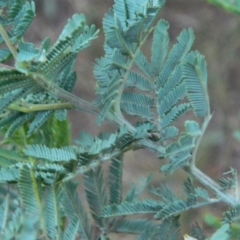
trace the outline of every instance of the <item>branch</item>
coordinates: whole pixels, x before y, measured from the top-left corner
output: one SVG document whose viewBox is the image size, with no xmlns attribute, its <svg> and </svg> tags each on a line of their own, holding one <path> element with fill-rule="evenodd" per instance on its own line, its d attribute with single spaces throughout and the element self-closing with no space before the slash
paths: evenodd
<svg viewBox="0 0 240 240">
<path fill-rule="evenodd" d="M 39 111 L 49 110 L 64 109 L 71 109 L 75 107 L 69 102 L 63 102 L 48 104 L 30 104 L 22 102 L 18 102 L 12 104 L 7 107 L 8 109 L 17 111 L 25 113 L 29 113 Z"/>
<path fill-rule="evenodd" d="M 81 98 L 80 98 L 73 94 L 67 91 L 53 83 L 44 78 L 41 74 L 34 73 L 30 73 L 35 82 L 44 89 L 48 92 L 61 99 L 65 100 L 73 105 L 77 110 L 82 111 L 98 116 L 101 111 L 100 109 L 96 107 L 91 103 L 88 102 Z M 107 119 L 111 121 L 113 121 L 119 125 L 127 125 L 130 131 L 134 131 L 135 129 L 131 124 L 122 117 L 123 118 L 120 118 L 113 113 L 109 112 L 107 115 Z"/>
<path fill-rule="evenodd" d="M 187 167 L 183 168 L 188 174 L 192 176 L 200 183 L 207 188 L 212 190 L 222 201 L 233 207 L 240 204 L 239 200 L 235 198 L 231 195 L 222 191 L 220 185 L 218 184 L 213 180 L 201 171 L 195 166 L 190 166 L 192 167 Z"/>
</svg>

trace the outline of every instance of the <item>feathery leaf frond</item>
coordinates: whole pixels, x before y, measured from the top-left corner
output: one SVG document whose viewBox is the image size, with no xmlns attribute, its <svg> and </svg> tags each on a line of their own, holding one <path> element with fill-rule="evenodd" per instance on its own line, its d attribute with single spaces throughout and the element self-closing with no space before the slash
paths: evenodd
<svg viewBox="0 0 240 240">
<path fill-rule="evenodd" d="M 102 217 L 107 218 L 117 216 L 123 216 L 135 214 L 152 213 L 154 213 L 158 211 L 164 207 L 164 203 L 159 201 L 149 200 L 144 200 L 144 201 L 132 203 L 126 201 L 121 203 L 120 205 L 115 204 L 109 205 L 104 207 L 102 211 Z"/>
<path fill-rule="evenodd" d="M 47 159 L 45 160 L 56 162 L 67 161 L 76 159 L 76 156 L 74 152 L 73 148 L 69 147 L 64 147 L 59 149 L 53 148 L 49 148 L 45 146 L 37 145 L 29 145 L 24 151 L 24 153 L 28 156 L 43 159 Z"/>
<path fill-rule="evenodd" d="M 201 55 L 197 52 L 191 52 L 186 58 L 186 62 L 184 63 L 182 68 L 183 76 L 187 92 L 187 96 L 191 104 L 192 104 L 195 115 L 199 117 L 204 117 L 209 114 L 209 104 L 207 96 L 207 74 L 206 63 L 202 55 Z"/>
<path fill-rule="evenodd" d="M 23 199 L 24 206 L 29 214 L 39 214 L 41 211 L 41 201 L 40 197 L 41 195 L 40 188 L 39 184 L 35 178 L 34 175 L 33 171 L 27 167 L 23 167 L 20 172 L 19 180 L 18 185 L 20 190 L 22 201 Z"/>
<path fill-rule="evenodd" d="M 44 190 L 44 214 L 43 212 L 45 222 L 45 226 L 47 233 L 49 239 L 56 239 L 56 237 L 59 237 L 60 229 L 61 225 L 60 220 L 61 217 L 59 209 L 58 190 L 56 187 L 57 186 L 47 186 Z"/>
<path fill-rule="evenodd" d="M 93 170 L 88 171 L 84 176 L 84 185 L 88 203 L 91 210 L 91 214 L 96 224 L 100 226 L 104 227 L 104 220 L 102 219 L 101 212 L 103 207 L 106 206 L 107 202 L 107 195 L 105 187 L 103 180 L 102 170 L 101 167 L 97 167 L 95 171 Z"/>
<path fill-rule="evenodd" d="M 119 157 L 112 160 L 111 163 L 109 170 L 109 204 L 120 204 L 122 200 L 122 178 L 123 158 L 124 157 L 120 156 Z"/>
<path fill-rule="evenodd" d="M 82 238 L 87 239 L 92 239 L 92 227 L 90 219 L 83 206 L 80 199 L 79 199 L 76 187 L 77 186 L 72 183 L 66 183 L 64 186 L 63 196 L 61 200 L 61 206 L 65 215 L 69 220 L 69 224 L 67 229 L 65 233 L 65 238 L 70 235 L 72 236 L 76 236 L 77 232 L 78 231 L 79 231 Z"/>
</svg>

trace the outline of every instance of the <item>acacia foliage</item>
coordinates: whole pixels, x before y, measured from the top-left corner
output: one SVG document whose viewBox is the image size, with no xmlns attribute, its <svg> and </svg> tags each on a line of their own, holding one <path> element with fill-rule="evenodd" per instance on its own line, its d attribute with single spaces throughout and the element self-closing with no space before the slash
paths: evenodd
<svg viewBox="0 0 240 240">
<path fill-rule="evenodd" d="M 0 49 L 0 61 L 4 62 L 12 56 L 16 62 L 13 68 L 5 65 L 0 69 L 0 127 L 5 133 L 5 142 L 10 144 L 16 151 L 0 148 L 0 175 L 1 191 L 8 194 L 2 196 L 3 202 L 0 208 L 1 239 L 26 239 L 39 239 L 39 235 L 46 239 L 104 239 L 111 233 L 122 233 L 135 234 L 138 239 L 180 239 L 180 216 L 182 212 L 220 201 L 220 195 L 213 199 L 205 188 L 195 187 L 191 176 L 183 184 L 184 199 L 180 199 L 168 186 L 152 187 L 150 191 L 155 197 L 141 200 L 141 194 L 149 184 L 151 176 L 141 180 L 139 185 L 133 185 L 125 196 L 122 191 L 123 165 L 125 152 L 141 148 L 155 150 L 157 158 L 169 160 L 159 170 L 169 175 L 179 168 L 185 169 L 194 164 L 197 147 L 211 117 L 207 87 L 207 68 L 205 59 L 199 52 L 191 50 L 194 39 L 193 29 L 184 29 L 179 35 L 175 44 L 170 48 L 168 31 L 169 25 L 166 20 L 157 20 L 165 0 L 117 0 L 103 19 L 103 30 L 105 35 L 104 50 L 106 54 L 95 62 L 94 73 L 97 83 L 96 98 L 93 104 L 87 102 L 71 93 L 78 77 L 73 68 L 77 55 L 97 37 L 98 30 L 93 26 L 88 26 L 85 17 L 81 14 L 74 14 L 68 22 L 54 44 L 47 37 L 38 49 L 34 44 L 23 41 L 23 35 L 35 16 L 35 5 L 33 1 L 17 0 L 0 0 L 0 5 L 4 10 L 0 19 L 2 37 L 0 41 L 7 43 L 8 49 Z M 97 114 L 97 124 L 101 124 L 104 120 L 113 120 L 121 125 L 115 133 L 101 133 L 97 137 L 83 131 L 73 145 L 64 139 L 67 133 L 66 114 L 68 108 L 75 108 Z M 240 213 L 238 205 L 225 213 L 223 226 L 212 236 L 212 240 L 221 235 L 226 239 L 230 236 L 229 223 L 239 219 Z M 190 235 L 199 239 L 205 239 L 205 235 L 198 225 L 194 225 Z M 233 178 L 220 179 L 222 191 L 235 186 Z M 84 186 L 88 209 L 84 205 L 77 192 L 78 185 Z M 191 110 L 194 117 L 185 121 L 183 127 L 179 127 L 177 120 Z M 143 53 L 142 46 L 152 33 L 152 44 L 148 55 Z M 136 117 L 136 122 L 132 125 L 125 119 L 127 115 Z M 104 175 L 103 166 L 104 162 L 109 162 L 108 177 Z M 142 214 L 150 214 L 153 219 L 146 219 Z M 76 183 L 72 180 L 81 175 L 83 177 Z M 138 215 L 137 219 L 127 217 L 132 215 Z M 107 177 L 109 184 L 104 183 Z"/>
</svg>

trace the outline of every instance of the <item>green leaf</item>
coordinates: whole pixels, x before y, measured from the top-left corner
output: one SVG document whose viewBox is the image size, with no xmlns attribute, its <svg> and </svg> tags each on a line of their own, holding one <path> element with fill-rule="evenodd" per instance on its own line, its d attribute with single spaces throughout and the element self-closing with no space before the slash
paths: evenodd
<svg viewBox="0 0 240 240">
<path fill-rule="evenodd" d="M 192 227 L 191 231 L 190 236 L 194 237 L 199 240 L 205 240 L 206 238 L 205 234 L 204 233 L 198 224 L 199 223 L 195 223 Z"/>
<path fill-rule="evenodd" d="M 76 188 L 77 186 L 70 182 L 65 184 L 63 187 L 64 187 L 63 196 L 61 200 L 61 204 L 63 211 L 65 215 L 68 219 L 69 220 L 69 224 L 66 231 L 65 230 L 64 239 L 68 240 L 67 236 L 68 237 L 71 237 L 69 236 L 75 237 L 75 236 L 78 230 L 79 231 L 82 238 L 85 239 L 89 239 L 89 240 L 93 239 L 93 231 L 91 222 L 89 217 L 87 213 L 78 196 L 78 193 Z"/>
<path fill-rule="evenodd" d="M 145 105 L 141 104 L 141 102 L 137 103 L 139 102 L 134 103 L 127 101 L 128 102 L 121 101 L 121 108 L 122 110 L 130 115 L 134 116 L 138 116 L 142 118 L 143 119 L 149 120 L 149 121 L 153 119 L 153 115 L 150 109 L 150 107 Z"/>
<path fill-rule="evenodd" d="M 191 208 L 188 204 L 187 202 L 181 200 L 177 200 L 162 207 L 162 209 L 155 214 L 154 217 L 156 219 L 163 220 L 168 218 L 172 216 L 176 216 L 182 212 L 190 209 Z"/>
<path fill-rule="evenodd" d="M 97 38 L 97 35 L 99 31 L 97 30 L 96 29 L 94 25 L 90 26 L 92 27 L 85 27 L 85 31 L 77 38 L 76 39 L 72 47 L 71 51 L 75 53 L 79 53 L 77 52 L 81 51 L 89 46 L 93 40 Z"/>
<path fill-rule="evenodd" d="M 186 122 L 185 120 L 185 127 L 187 134 L 188 134 L 194 137 L 200 136 L 202 133 L 199 127 L 199 124 L 195 121 L 191 121 L 187 120 Z"/>
<path fill-rule="evenodd" d="M 154 224 L 148 219 L 132 220 L 128 220 L 122 219 L 124 220 L 119 221 L 116 226 L 115 225 L 114 231 L 118 233 L 135 234 L 139 234 L 145 230 L 146 229 L 154 229 Z"/>
<path fill-rule="evenodd" d="M 19 98 L 24 94 L 24 89 L 20 88 L 20 89 L 15 90 L 1 97 L 0 102 L 0 110 L 2 110 L 12 103 Z"/>
<path fill-rule="evenodd" d="M 13 30 L 14 39 L 16 39 L 16 40 L 23 36 L 23 35 L 33 20 L 35 16 L 35 4 L 32 0 L 31 2 L 26 2 L 22 7 L 18 14 L 16 15 L 14 19 Z M 14 14 L 15 16 L 15 13 Z"/>
<path fill-rule="evenodd" d="M 49 239 L 53 239 L 53 240 L 59 237 L 59 230 L 61 226 L 60 218 L 61 216 L 59 210 L 59 204 L 58 189 L 55 187 L 57 186 L 48 186 L 44 188 L 44 199 L 45 203 L 44 210 L 44 214 L 45 226 L 47 233 Z"/>
<path fill-rule="evenodd" d="M 150 173 L 147 177 L 140 180 L 140 184 L 141 185 L 137 186 L 134 184 L 133 183 L 131 188 L 127 193 L 125 200 L 125 202 L 133 203 L 133 202 L 137 201 L 137 199 L 139 196 L 146 188 L 150 182 L 152 178 L 152 176 Z"/>
<path fill-rule="evenodd" d="M 49 148 L 43 145 L 29 145 L 23 152 L 28 156 L 37 158 L 44 159 L 55 162 L 68 161 L 77 159 L 76 158 L 76 156 L 72 147 L 53 148 Z"/>
<path fill-rule="evenodd" d="M 19 47 L 19 52 L 18 52 L 16 60 L 19 62 L 28 62 L 32 61 L 37 60 L 37 59 L 39 55 L 39 50 L 35 48 L 34 44 L 30 43 L 22 42 L 20 42 Z"/>
<path fill-rule="evenodd" d="M 106 206 L 102 209 L 102 217 L 106 218 L 118 216 L 123 216 L 135 214 L 139 214 L 154 213 L 158 211 L 164 207 L 164 203 L 159 201 L 151 200 L 144 200 L 144 201 L 132 203 L 126 201 L 121 203 L 120 205 L 114 204 Z"/>
<path fill-rule="evenodd" d="M 31 123 L 29 127 L 29 129 L 27 135 L 28 136 L 32 135 L 34 133 L 48 120 L 50 116 L 53 112 L 53 111 L 48 110 L 46 111 L 41 111 L 37 112 L 35 117 L 34 119 Z"/>
<path fill-rule="evenodd" d="M 128 75 L 128 77 L 126 83 L 126 87 L 135 87 L 141 90 L 146 91 L 153 91 L 153 83 L 151 82 L 146 78 L 145 78 L 137 73 L 132 71 L 130 71 Z"/>
<path fill-rule="evenodd" d="M 82 14 L 74 14 L 71 19 L 68 19 L 68 23 L 66 24 L 59 37 L 58 36 L 58 41 L 57 43 L 68 38 L 70 36 L 75 34 L 75 32 L 82 32 L 84 28 L 86 20 L 84 15 Z"/>
<path fill-rule="evenodd" d="M 207 89 L 207 74 L 206 63 L 203 56 L 201 55 L 197 52 L 192 52 L 186 57 L 186 61 L 183 65 L 182 69 L 185 85 L 187 92 L 187 96 L 189 100 L 193 107 L 193 110 L 196 116 L 200 117 L 204 117 L 210 114 L 209 103 Z"/>
<path fill-rule="evenodd" d="M 28 213 L 32 215 L 38 214 L 42 212 L 41 201 L 40 197 L 41 195 L 39 183 L 35 180 L 34 172 L 27 167 L 25 165 L 20 171 L 19 181 L 18 182 L 18 186 L 20 190 L 21 197 L 25 208 L 27 212 Z"/>
<path fill-rule="evenodd" d="M 90 208 L 92 217 L 94 220 L 96 224 L 103 227 L 105 223 L 104 222 L 101 215 L 102 208 L 107 205 L 107 195 L 104 182 L 103 181 L 103 175 L 101 167 L 100 166 L 95 169 L 96 170 L 91 170 L 87 172 L 84 176 L 84 184 L 87 200 L 88 203 Z"/>
<path fill-rule="evenodd" d="M 28 160 L 27 159 L 16 152 L 14 151 L 1 148 L 0 149 L 0 166 L 2 167 L 6 167 L 11 165 L 12 164 L 20 162 L 28 162 Z M 7 161 L 9 162 L 4 162 Z"/>
<path fill-rule="evenodd" d="M 225 224 L 220 227 L 222 228 L 220 228 L 214 233 L 210 239 L 211 240 L 220 240 L 218 239 L 225 240 L 230 240 L 230 234 L 229 232 L 230 228 L 229 224 Z"/>
<path fill-rule="evenodd" d="M 109 204 L 120 204 L 122 200 L 122 179 L 123 157 L 122 155 L 118 157 L 113 159 L 111 162 L 111 164 L 109 170 Z"/>
<path fill-rule="evenodd" d="M 223 223 L 228 224 L 233 222 L 234 221 L 239 221 L 240 219 L 240 205 L 238 205 L 225 212 L 224 215 Z"/>
<path fill-rule="evenodd" d="M 222 8 L 226 11 L 231 13 L 240 15 L 240 5 L 239 1 L 223 0 L 207 0 L 207 2 L 208 2 Z"/>
<path fill-rule="evenodd" d="M 1 168 L 0 171 L 0 183 L 6 183 L 17 182 L 19 178 L 20 174 L 18 169 L 12 168 Z"/>
<path fill-rule="evenodd" d="M 192 109 L 191 105 L 188 103 L 184 103 L 182 104 L 177 105 L 179 106 L 174 106 L 170 111 L 165 114 L 162 114 L 160 121 L 160 126 L 163 128 L 165 128 L 171 124 L 175 121 L 180 117 Z"/>
<path fill-rule="evenodd" d="M 18 115 L 16 119 L 12 122 L 5 135 L 5 138 L 9 138 L 10 137 L 20 128 L 34 116 L 34 113 L 31 113 L 27 114 L 22 114 Z"/>
<path fill-rule="evenodd" d="M 145 55 L 140 51 L 139 51 L 135 57 L 135 63 L 136 65 L 139 69 L 140 70 L 144 73 L 147 78 L 151 78 L 152 76 L 152 67 Z"/>
<path fill-rule="evenodd" d="M 35 240 L 39 234 L 38 220 L 38 215 L 36 215 L 31 217 L 27 216 L 24 216 L 23 220 L 22 218 L 21 226 L 19 228 L 20 231 L 19 232 L 17 235 L 16 240 L 28 239 L 29 240 Z"/>
<path fill-rule="evenodd" d="M 150 191 L 153 194 L 159 197 L 167 204 L 170 204 L 168 203 L 173 202 L 179 199 L 177 197 L 168 186 L 163 185 L 162 184 L 160 188 L 156 188 L 152 187 Z"/>
<path fill-rule="evenodd" d="M 195 189 L 195 196 L 203 199 L 204 200 L 210 200 L 210 197 L 208 192 L 206 192 L 208 191 L 202 188 L 199 187 Z"/>
<path fill-rule="evenodd" d="M 169 23 L 163 20 L 160 20 L 156 26 L 154 30 L 153 40 L 152 47 L 151 63 L 153 68 L 154 75 L 157 76 L 159 75 L 160 71 L 161 71 L 166 57 L 168 52 L 169 37 L 168 33 Z"/>
<path fill-rule="evenodd" d="M 166 60 L 164 65 L 159 76 L 156 81 L 157 89 L 162 86 L 163 86 L 174 70 L 184 58 L 192 46 L 194 39 L 193 29 L 186 29 L 181 32 L 177 39 L 179 41 L 173 47 L 168 56 L 167 60 Z"/>
<path fill-rule="evenodd" d="M 79 225 L 79 221 L 76 216 L 75 219 L 74 219 L 69 222 L 67 227 L 64 233 L 63 240 L 75 240 L 77 235 L 78 235 Z M 85 239 L 87 239 L 86 237 Z"/>
<path fill-rule="evenodd" d="M 155 228 L 153 230 L 152 228 L 144 230 L 142 233 L 137 239 L 137 240 L 154 239 L 159 239 L 159 236 L 160 238 L 166 240 L 164 239 L 178 240 L 180 235 L 180 231 L 179 216 L 176 216 L 165 220 Z"/>
<path fill-rule="evenodd" d="M 6 49 L 0 49 L 0 62 L 3 62 L 9 59 L 12 55 L 10 50 Z"/>
</svg>

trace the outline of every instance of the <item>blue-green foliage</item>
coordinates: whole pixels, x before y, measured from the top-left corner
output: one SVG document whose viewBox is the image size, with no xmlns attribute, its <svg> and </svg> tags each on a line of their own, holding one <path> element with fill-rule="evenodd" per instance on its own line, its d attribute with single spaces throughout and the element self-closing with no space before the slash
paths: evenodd
<svg viewBox="0 0 240 240">
<path fill-rule="evenodd" d="M 199 53 L 190 51 L 194 40 L 193 29 L 186 29 L 181 32 L 177 39 L 177 43 L 169 50 L 169 38 L 168 31 L 169 25 L 165 20 L 161 20 L 154 26 L 155 20 L 164 1 L 146 2 L 143 1 L 138 4 L 134 1 L 124 1 L 116 1 L 115 5 L 105 17 L 103 21 L 103 25 L 105 36 L 105 56 L 97 60 L 94 71 L 95 76 L 97 80 L 97 91 L 98 97 L 94 103 L 102 109 L 98 119 L 99 124 L 107 117 L 109 112 L 121 117 L 123 113 L 139 117 L 143 121 L 155 122 L 156 117 L 158 121 L 159 134 L 163 137 L 159 139 L 164 144 L 166 139 L 176 139 L 181 133 L 173 126 L 175 122 L 179 117 L 192 110 L 197 117 L 206 117 L 210 115 L 209 105 L 207 93 L 207 73 L 205 60 Z M 182 140 L 172 143 L 166 147 L 164 157 L 170 157 L 171 162 L 161 169 L 165 172 L 173 172 L 174 170 L 187 164 L 191 157 L 191 153 L 199 136 L 190 131 L 196 131 L 190 129 L 187 137 L 181 136 Z M 153 31 L 153 39 L 150 59 L 143 53 L 141 48 L 149 35 Z M 169 149 L 172 144 L 175 146 L 175 153 L 169 153 Z M 180 142 L 188 138 L 190 143 Z"/>
<path fill-rule="evenodd" d="M 42 43 L 40 48 L 36 48 L 34 44 L 25 42 L 21 38 L 35 16 L 35 7 L 34 2 L 15 0 L 10 3 L 3 6 L 6 7 L 6 15 L 2 14 L 2 19 L 0 19 L 0 23 L 4 26 L 8 27 L 8 35 L 13 46 L 18 48 L 15 58 L 15 66 L 17 70 L 11 69 L 2 69 L 0 73 L 1 77 L 0 86 L 1 99 L 0 104 L 0 113 L 4 113 L 4 118 L 0 117 L 3 122 L 0 123 L 1 128 L 9 126 L 8 130 L 5 136 L 10 137 L 18 129 L 31 119 L 32 123 L 29 126 L 28 137 L 35 132 L 44 124 L 55 111 L 53 110 L 48 110 L 48 104 L 56 104 L 60 105 L 64 101 L 55 97 L 36 85 L 34 78 L 37 76 L 53 83 L 61 87 L 67 91 L 71 92 L 76 81 L 76 75 L 73 68 L 77 54 L 90 45 L 91 41 L 96 38 L 97 32 L 94 26 L 87 27 L 85 17 L 81 14 L 75 14 L 68 22 L 55 44 L 51 45 L 50 39 L 46 38 Z M 0 53 L 1 58 L 1 62 L 7 60 L 11 55 L 10 50 L 2 49 Z M 58 112 L 58 119 L 62 120 L 66 120 L 66 114 Z M 38 112 L 33 108 L 40 104 L 44 104 L 42 111 Z M 14 114 L 15 119 L 14 123 L 10 121 L 4 121 L 7 118 L 11 119 Z M 4 19 L 8 19 L 7 23 Z M 5 40 L 1 39 L 2 43 Z"/>
<path fill-rule="evenodd" d="M 0 42 L 6 42 L 9 49 L 0 49 L 0 61 L 3 62 L 12 56 L 15 60 L 15 68 L 4 65 L 0 72 L 0 129 L 5 130 L 5 141 L 11 146 L 11 137 L 15 132 L 24 147 L 15 146 L 8 150 L 0 148 L 0 184 L 17 184 L 19 191 L 19 205 L 12 205 L 16 194 L 10 191 L 0 207 L 0 239 L 27 239 L 37 240 L 40 236 L 49 240 L 100 239 L 105 239 L 109 233 L 118 233 L 137 234 L 139 239 L 179 239 L 180 233 L 179 214 L 220 200 L 218 196 L 213 200 L 206 189 L 194 186 L 192 179 L 188 178 L 184 184 L 183 191 L 186 198 L 180 199 L 168 186 L 152 187 L 150 191 L 156 199 L 142 199 L 141 194 L 150 183 L 151 175 L 134 185 L 124 195 L 123 180 L 124 152 L 141 148 L 148 148 L 157 153 L 157 157 L 169 160 L 159 170 L 169 175 L 179 168 L 188 169 L 194 160 L 199 142 L 211 115 L 207 90 L 207 69 L 204 57 L 197 52 L 190 51 L 194 40 L 193 29 L 185 29 L 180 33 L 171 49 L 169 45 L 168 22 L 157 18 L 166 0 L 117 0 L 103 19 L 103 30 L 105 35 L 104 50 L 106 54 L 95 62 L 94 72 L 97 82 L 94 112 L 98 113 L 97 122 L 99 124 L 106 119 L 113 120 L 121 125 L 115 133 L 100 133 L 97 137 L 83 131 L 71 146 L 66 146 L 63 135 L 61 144 L 49 144 L 58 141 L 47 134 L 47 130 L 53 126 L 56 119 L 61 121 L 66 119 L 66 109 L 75 107 L 79 110 L 84 110 L 77 106 L 83 100 L 71 94 L 77 79 L 77 74 L 73 70 L 77 55 L 96 38 L 98 32 L 93 25 L 88 27 L 84 15 L 76 14 L 70 19 L 54 44 L 47 37 L 38 49 L 33 43 L 24 42 L 22 37 L 35 15 L 35 5 L 33 1 L 17 0 L 0 0 L 0 7 L 5 9 L 0 17 L 0 23 L 4 28 Z M 239 220 L 240 213 L 238 205 L 225 213 L 224 222 L 228 224 L 235 220 Z M 236 186 L 236 178 L 219 179 L 223 191 Z M 182 128 L 175 122 L 190 110 L 195 115 L 193 120 L 186 120 Z M 78 195 L 77 187 L 80 182 L 84 187 L 88 208 Z M 152 45 L 148 55 L 142 49 L 149 36 L 152 36 Z M 154 219 L 128 219 L 129 215 L 150 214 Z M 204 240 L 202 230 L 195 226 L 191 235 Z M 136 122 L 132 125 L 127 120 L 128 115 L 135 116 Z M 227 240 L 228 228 L 221 228 L 219 233 L 224 233 Z M 101 166 L 107 161 L 111 162 L 108 168 Z M 7 217 L 10 211 L 14 214 L 12 219 Z M 63 133 L 60 126 L 56 131 Z M 77 185 L 70 182 L 77 179 Z M 199 125 L 198 118 L 204 123 Z M 32 135 L 37 137 L 32 142 Z"/>
</svg>

